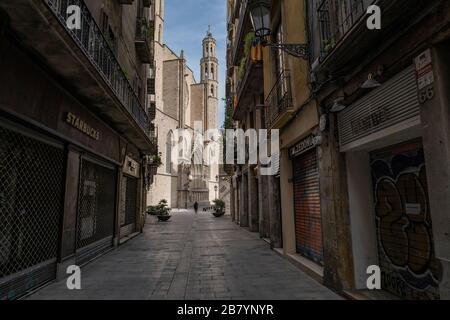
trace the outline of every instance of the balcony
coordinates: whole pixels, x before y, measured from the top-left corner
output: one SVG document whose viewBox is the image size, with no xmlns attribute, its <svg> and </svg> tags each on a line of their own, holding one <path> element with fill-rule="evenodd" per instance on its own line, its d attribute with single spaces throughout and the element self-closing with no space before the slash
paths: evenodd
<svg viewBox="0 0 450 320">
<path fill-rule="evenodd" d="M 154 59 L 154 20 L 150 20 L 146 17 L 137 17 L 136 26 L 136 35 L 135 42 L 136 52 L 138 56 L 142 63 L 149 64 L 153 67 Z"/>
<path fill-rule="evenodd" d="M 248 6 L 248 0 L 242 0 L 239 11 L 239 19 L 234 39 L 231 50 L 231 58 L 230 62 L 235 65 L 239 65 L 239 57 L 242 56 L 244 44 L 244 36 L 251 30 L 249 13 Z"/>
<path fill-rule="evenodd" d="M 264 93 L 264 82 L 263 65 L 262 61 L 252 61 L 250 54 L 246 60 L 245 66 L 241 66 L 240 69 L 243 67 L 241 79 L 239 81 L 237 85 L 236 96 L 236 101 L 233 118 L 236 120 L 242 120 L 249 109 L 256 106 L 260 98 Z"/>
<path fill-rule="evenodd" d="M 31 49 L 55 75 L 64 80 L 70 88 L 71 92 L 83 101 L 86 107 L 96 114 L 127 139 L 134 142 L 140 149 L 147 153 L 152 153 L 155 149 L 152 139 L 154 135 L 150 127 L 150 122 L 147 114 L 141 102 L 125 74 L 111 48 L 83 0 L 42 0 L 38 1 L 20 0 L 1 0 L 0 5 L 9 15 L 11 27 L 20 38 L 23 46 Z M 69 5 L 78 5 L 81 9 L 81 28 L 70 30 L 67 25 L 67 9 Z"/>
<path fill-rule="evenodd" d="M 346 1 L 324 0 L 318 8 L 318 14 L 321 36 L 321 55 L 326 56 L 334 48 L 336 44 L 340 42 L 351 29 L 365 16 L 368 6 L 375 2 L 375 0 L 357 0 L 350 3 Z"/>
<path fill-rule="evenodd" d="M 335 72 L 344 73 L 355 66 L 369 54 L 374 54 L 378 46 L 382 44 L 386 45 L 394 40 L 396 36 L 401 35 L 403 30 L 414 23 L 414 16 L 422 12 L 426 7 L 430 7 L 430 1 L 416 0 L 356 0 L 352 1 L 330 0 L 323 0 L 318 8 L 317 17 L 319 26 L 321 51 L 320 56 L 321 64 L 321 68 L 327 70 L 332 73 Z M 382 30 L 369 30 L 366 25 L 367 15 L 367 8 L 373 4 L 377 5 L 381 8 L 382 14 Z"/>
<path fill-rule="evenodd" d="M 265 111 L 266 127 L 269 129 L 278 129 L 282 127 L 290 118 L 290 117 L 295 110 L 293 103 L 290 72 L 288 70 L 284 70 L 279 76 L 275 84 L 268 95 L 265 104 Z"/>
</svg>

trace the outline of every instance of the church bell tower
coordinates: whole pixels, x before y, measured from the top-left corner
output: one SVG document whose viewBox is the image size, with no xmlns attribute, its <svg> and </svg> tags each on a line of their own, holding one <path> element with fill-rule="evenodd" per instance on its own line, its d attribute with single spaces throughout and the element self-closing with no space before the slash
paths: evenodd
<svg viewBox="0 0 450 320">
<path fill-rule="evenodd" d="M 203 56 L 201 60 L 201 81 L 205 86 L 205 97 L 204 124 L 204 130 L 218 128 L 217 123 L 218 95 L 219 97 L 218 68 L 218 60 L 216 54 L 216 41 L 214 38 L 209 27 L 206 37 L 203 40 Z"/>
</svg>

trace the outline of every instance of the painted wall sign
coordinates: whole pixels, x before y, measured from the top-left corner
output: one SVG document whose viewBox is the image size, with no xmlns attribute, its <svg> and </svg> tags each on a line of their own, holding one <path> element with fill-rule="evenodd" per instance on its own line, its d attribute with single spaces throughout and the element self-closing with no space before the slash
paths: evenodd
<svg viewBox="0 0 450 320">
<path fill-rule="evenodd" d="M 425 103 L 425 102 L 434 98 L 434 87 L 433 85 L 435 81 L 433 69 L 431 53 L 430 49 L 428 49 L 415 58 L 415 64 L 417 81 L 419 100 L 421 104 Z"/>
<path fill-rule="evenodd" d="M 91 138 L 95 140 L 100 140 L 100 132 L 92 127 L 84 121 L 69 111 L 66 115 L 66 123 L 67 123 L 81 132 L 87 135 Z"/>
<path fill-rule="evenodd" d="M 127 156 L 124 164 L 123 171 L 124 173 L 134 177 L 139 178 L 140 170 L 140 166 L 138 162 Z"/>
<path fill-rule="evenodd" d="M 389 110 L 384 107 L 380 107 L 367 115 L 361 118 L 353 120 L 351 122 L 352 133 L 356 135 L 367 130 L 369 130 L 389 120 Z"/>
<path fill-rule="evenodd" d="M 294 158 L 308 151 L 321 144 L 322 138 L 321 136 L 320 136 L 311 135 L 306 138 L 302 140 L 289 150 L 290 158 Z"/>
</svg>

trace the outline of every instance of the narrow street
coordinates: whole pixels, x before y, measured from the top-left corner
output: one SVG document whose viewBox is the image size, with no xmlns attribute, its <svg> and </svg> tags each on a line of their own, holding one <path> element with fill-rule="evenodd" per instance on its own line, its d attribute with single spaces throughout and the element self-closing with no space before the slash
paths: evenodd
<svg viewBox="0 0 450 320">
<path fill-rule="evenodd" d="M 53 283 L 28 299 L 127 299 L 269 299 L 273 300 L 286 299 L 341 299 L 338 295 L 321 285 L 272 251 L 266 243 L 259 236 L 239 227 L 232 222 L 229 217 L 215 218 L 210 214 L 200 213 L 196 215 L 192 212 L 176 212 L 169 223 L 157 223 L 153 217 L 149 216 L 144 233 L 115 250 L 98 259 L 82 269 L 82 290 L 69 292 L 64 281 Z"/>
</svg>

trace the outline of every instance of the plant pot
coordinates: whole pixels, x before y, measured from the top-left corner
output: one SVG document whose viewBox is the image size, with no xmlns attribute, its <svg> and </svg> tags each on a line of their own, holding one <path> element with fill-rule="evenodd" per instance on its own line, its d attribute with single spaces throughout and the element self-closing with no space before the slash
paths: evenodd
<svg viewBox="0 0 450 320">
<path fill-rule="evenodd" d="M 150 175 L 154 176 L 157 175 L 158 167 L 159 166 L 154 165 L 150 165 L 149 167 L 149 171 Z"/>
<path fill-rule="evenodd" d="M 214 211 L 213 214 L 216 218 L 224 216 L 225 212 L 218 212 Z"/>
<path fill-rule="evenodd" d="M 171 215 L 159 215 L 157 216 L 159 221 L 163 222 L 167 222 L 169 219 L 170 221 Z"/>
</svg>

